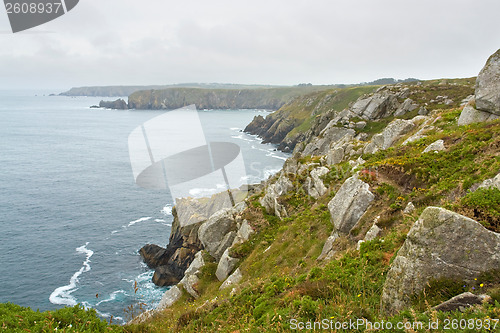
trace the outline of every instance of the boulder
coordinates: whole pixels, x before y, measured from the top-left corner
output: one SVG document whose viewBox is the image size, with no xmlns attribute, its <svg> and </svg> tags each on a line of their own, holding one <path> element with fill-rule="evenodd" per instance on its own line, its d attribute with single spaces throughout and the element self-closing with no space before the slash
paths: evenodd
<svg viewBox="0 0 500 333">
<path fill-rule="evenodd" d="M 472 281 L 482 273 L 500 269 L 500 234 L 488 230 L 474 220 L 442 208 L 434 207 L 427 207 L 411 228 L 404 243 L 392 264 L 387 276 L 383 289 L 381 301 L 382 309 L 389 314 L 399 311 L 410 305 L 410 301 L 412 296 L 421 292 L 427 283 L 433 279 L 448 278 L 467 282 Z"/>
<path fill-rule="evenodd" d="M 399 117 L 405 115 L 405 114 L 414 110 L 419 107 L 418 106 L 418 105 L 414 103 L 413 99 L 407 98 L 399 107 L 394 113 L 395 118 L 396 117 Z"/>
<path fill-rule="evenodd" d="M 332 165 L 337 164 L 342 162 L 344 158 L 344 148 L 340 147 L 339 147 L 329 151 L 326 156 L 326 162 L 328 165 Z"/>
<path fill-rule="evenodd" d="M 322 252 L 318 258 L 316 259 L 319 260 L 328 260 L 332 259 L 336 252 L 333 248 L 333 246 L 336 240 L 340 237 L 338 233 L 335 230 L 328 238 L 325 243 L 323 247 Z"/>
<path fill-rule="evenodd" d="M 276 182 L 270 185 L 266 189 L 266 193 L 260 201 L 261 205 L 265 208 L 268 213 L 273 214 L 279 218 L 283 218 L 287 216 L 285 208 L 278 201 L 279 197 L 286 194 L 294 188 L 292 182 L 282 173 Z"/>
<path fill-rule="evenodd" d="M 500 173 L 493 177 L 495 178 L 485 180 L 480 184 L 478 188 L 498 188 L 496 189 L 500 190 Z"/>
<path fill-rule="evenodd" d="M 437 140 L 424 149 L 423 153 L 434 152 L 436 153 L 442 151 L 446 149 L 446 148 L 444 145 L 444 141 L 442 140 Z"/>
<path fill-rule="evenodd" d="M 406 207 L 403 211 L 403 214 L 412 214 L 416 209 L 413 203 L 411 202 L 409 202 Z"/>
<path fill-rule="evenodd" d="M 429 112 L 425 107 L 421 107 L 418 112 L 418 115 L 422 115 L 425 116 L 429 114 Z"/>
<path fill-rule="evenodd" d="M 229 254 L 229 248 L 224 251 L 224 252 L 220 260 L 219 261 L 216 272 L 216 277 L 217 277 L 219 281 L 223 281 L 227 278 L 239 261 L 240 260 L 236 258 L 232 258 Z"/>
<path fill-rule="evenodd" d="M 323 195 L 327 192 L 327 188 L 325 187 L 323 181 L 319 177 L 326 175 L 329 171 L 329 169 L 325 167 L 318 167 L 320 168 L 313 169 L 310 174 L 310 177 L 307 178 L 304 184 L 305 189 L 308 194 L 316 199 Z"/>
<path fill-rule="evenodd" d="M 415 125 L 412 121 L 408 120 L 399 119 L 395 119 L 384 129 L 382 133 L 374 135 L 372 139 L 372 142 L 367 145 L 364 150 L 364 153 L 374 153 L 379 150 L 385 150 L 389 148 L 403 135 L 407 133 L 415 127 Z"/>
<path fill-rule="evenodd" d="M 220 210 L 214 214 L 204 223 L 200 227 L 198 231 L 198 236 L 205 250 L 216 259 L 220 259 L 225 249 L 231 245 L 236 235 L 237 223 L 235 219 L 235 215 L 241 212 L 246 207 L 246 203 L 241 203 L 232 208 Z"/>
<path fill-rule="evenodd" d="M 466 105 L 462 111 L 458 120 L 458 126 L 467 125 L 473 123 L 491 121 L 500 118 L 500 116 L 488 112 L 482 111 L 476 109 L 470 105 Z"/>
<path fill-rule="evenodd" d="M 379 92 L 367 97 L 358 99 L 350 108 L 351 112 L 352 112 L 357 116 L 362 118 L 366 120 L 373 120 L 378 119 L 392 115 L 396 111 L 400 105 L 397 99 L 396 95 L 390 93 L 384 92 Z"/>
<path fill-rule="evenodd" d="M 452 298 L 447 301 L 440 304 L 432 308 L 432 310 L 444 312 L 449 312 L 458 311 L 463 312 L 467 309 L 475 305 L 480 305 L 491 300 L 491 297 L 487 295 L 475 295 L 470 292 L 466 292 Z"/>
<path fill-rule="evenodd" d="M 357 175 L 354 175 L 346 180 L 334 197 L 328 204 L 332 223 L 334 224 L 335 230 L 343 234 L 349 234 L 350 230 L 354 227 L 361 217 L 366 211 L 374 199 L 374 195 L 369 190 L 369 185 L 363 181 L 359 180 Z"/>
<path fill-rule="evenodd" d="M 237 284 L 241 281 L 243 277 L 239 268 L 237 269 L 236 269 L 234 273 L 229 276 L 220 287 L 219 289 L 222 290 Z"/>
<path fill-rule="evenodd" d="M 378 237 L 381 231 L 381 229 L 375 224 L 374 223 L 370 229 L 369 229 L 364 238 L 365 241 L 369 241 L 373 240 L 377 237 Z"/>
<path fill-rule="evenodd" d="M 198 292 L 195 287 L 199 280 L 198 274 L 199 276 L 201 268 L 205 265 L 202 252 L 203 251 L 199 251 L 195 256 L 195 258 L 191 264 L 185 272 L 183 279 L 179 283 L 189 294 L 195 298 L 198 298 L 199 296 Z"/>
<path fill-rule="evenodd" d="M 174 286 L 165 292 L 159 304 L 156 309 L 156 311 L 160 311 L 170 307 L 177 301 L 182 297 L 182 292 L 180 288 L 176 286 Z"/>
<path fill-rule="evenodd" d="M 490 56 L 485 65 L 479 74 L 476 81 L 475 98 L 476 96 L 476 106 L 478 110 L 484 111 L 498 115 L 500 115 L 500 49 Z"/>
</svg>

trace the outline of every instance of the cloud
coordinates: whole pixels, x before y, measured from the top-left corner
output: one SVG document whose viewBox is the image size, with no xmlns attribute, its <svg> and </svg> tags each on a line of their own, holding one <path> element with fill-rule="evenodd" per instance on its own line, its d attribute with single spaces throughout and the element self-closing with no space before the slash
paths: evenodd
<svg viewBox="0 0 500 333">
<path fill-rule="evenodd" d="M 324 83 L 354 83 L 384 77 L 406 78 L 411 76 L 425 79 L 441 77 L 463 77 L 476 75 L 490 54 L 500 47 L 500 36 L 496 31 L 500 2 L 493 0 L 472 1 L 466 0 L 415 1 L 377 0 L 325 1 L 282 0 L 242 2 L 223 0 L 206 1 L 194 0 L 173 3 L 157 0 L 144 2 L 115 0 L 85 0 L 63 17 L 24 33 L 14 34 L 0 33 L 0 88 L 45 87 L 65 87 L 87 85 L 126 84 L 161 84 L 187 82 L 217 82 L 295 84 L 302 82 Z M 7 31 L 9 27 L 6 15 L 0 16 L 0 30 Z"/>
</svg>

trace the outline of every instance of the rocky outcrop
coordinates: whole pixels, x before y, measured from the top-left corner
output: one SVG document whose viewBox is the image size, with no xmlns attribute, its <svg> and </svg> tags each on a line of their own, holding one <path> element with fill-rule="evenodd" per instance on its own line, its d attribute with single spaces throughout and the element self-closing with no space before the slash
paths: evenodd
<svg viewBox="0 0 500 333">
<path fill-rule="evenodd" d="M 222 290 L 230 287 L 237 284 L 241 281 L 243 277 L 239 268 L 237 269 L 236 269 L 234 273 L 229 276 L 220 287 L 219 289 Z"/>
<path fill-rule="evenodd" d="M 361 98 L 356 101 L 349 109 L 357 116 L 367 120 L 373 120 L 389 116 L 393 114 L 398 109 L 400 105 L 395 94 L 382 90 L 381 92 L 377 92 L 372 95 L 365 98 Z"/>
<path fill-rule="evenodd" d="M 159 304 L 155 310 L 160 311 L 170 307 L 177 301 L 182 297 L 182 292 L 180 288 L 176 286 L 174 286 L 165 292 Z"/>
<path fill-rule="evenodd" d="M 458 126 L 466 125 L 474 123 L 481 122 L 491 121 L 500 118 L 500 116 L 493 114 L 489 112 L 477 110 L 472 105 L 466 105 L 462 111 L 458 120 Z"/>
<path fill-rule="evenodd" d="M 293 184 L 287 176 L 282 171 L 277 181 L 266 188 L 264 197 L 260 201 L 261 205 L 265 208 L 267 212 L 281 218 L 287 217 L 287 213 L 285 207 L 279 203 L 278 198 L 281 196 L 286 194 L 294 188 Z"/>
<path fill-rule="evenodd" d="M 440 139 L 434 142 L 424 149 L 423 153 L 434 152 L 436 153 L 442 151 L 446 149 L 445 144 L 444 146 L 444 141 Z"/>
<path fill-rule="evenodd" d="M 449 312 L 458 311 L 463 312 L 467 309 L 471 307 L 476 305 L 480 305 L 486 302 L 491 301 L 491 297 L 487 295 L 475 295 L 470 292 L 466 292 L 452 298 L 447 301 L 436 306 L 432 308 L 432 310 L 444 312 Z"/>
<path fill-rule="evenodd" d="M 203 252 L 199 251 L 195 256 L 195 258 L 191 264 L 185 272 L 184 276 L 178 285 L 182 286 L 189 294 L 195 298 L 198 298 L 199 296 L 198 292 L 195 287 L 199 281 L 199 277 L 197 276 L 201 273 L 201 269 L 205 264 L 203 257 Z"/>
<path fill-rule="evenodd" d="M 99 107 L 102 108 L 114 109 L 121 110 L 127 110 L 128 108 L 128 104 L 122 99 L 118 99 L 114 101 L 105 101 L 101 100 L 99 104 Z"/>
<path fill-rule="evenodd" d="M 246 208 L 246 204 L 243 202 L 236 205 L 235 207 L 227 209 L 223 209 L 215 213 L 204 223 L 200 227 L 198 231 L 198 236 L 204 248 L 210 255 L 219 260 L 226 249 L 231 246 L 236 236 L 238 215 L 240 213 Z"/>
<path fill-rule="evenodd" d="M 477 77 L 475 94 L 476 98 L 476 106 L 478 110 L 488 112 L 493 114 L 500 115 L 500 49 L 497 52 L 490 56 L 485 65 Z"/>
<path fill-rule="evenodd" d="M 418 108 L 418 104 L 415 103 L 412 99 L 408 98 L 407 98 L 394 113 L 394 114 L 395 117 L 399 117 L 404 115 Z"/>
<path fill-rule="evenodd" d="M 375 197 L 369 190 L 369 185 L 361 180 L 355 175 L 346 180 L 334 197 L 328 204 L 328 208 L 330 212 L 331 220 L 335 228 L 335 230 L 342 234 L 348 234 L 366 211 Z"/>
<path fill-rule="evenodd" d="M 422 291 L 424 287 L 430 280 L 443 278 L 454 279 L 462 281 L 472 281 L 482 273 L 500 268 L 500 234 L 487 230 L 480 224 L 473 220 L 442 208 L 434 207 L 427 207 L 408 233 L 407 238 L 392 264 L 384 286 L 381 301 L 383 310 L 388 313 L 393 313 L 401 310 L 410 305 L 410 300 L 412 296 Z"/>
<path fill-rule="evenodd" d="M 231 257 L 229 254 L 229 249 L 230 248 L 226 249 L 221 258 L 219 261 L 216 272 L 216 277 L 217 277 L 219 281 L 224 281 L 236 266 L 238 264 L 239 260 L 239 259 Z"/>
<path fill-rule="evenodd" d="M 325 167 L 319 167 L 314 169 L 310 173 L 310 177 L 307 177 L 304 184 L 304 188 L 309 195 L 317 199 L 318 198 L 326 193 L 327 189 L 324 184 L 320 177 L 321 177 L 329 173 L 329 169 Z"/>
<path fill-rule="evenodd" d="M 324 245 L 321 253 L 317 260 L 330 260 L 332 259 L 336 252 L 334 249 L 334 244 L 339 237 L 340 237 L 338 233 L 335 230 L 327 239 Z"/>
<path fill-rule="evenodd" d="M 367 144 L 363 152 L 372 154 L 380 150 L 385 150 L 389 148 L 403 135 L 407 133 L 415 127 L 413 122 L 409 120 L 395 119 L 384 129 L 382 133 L 374 135 L 371 142 Z"/>
<path fill-rule="evenodd" d="M 143 259 L 149 267 L 155 269 L 153 277 L 153 282 L 159 286 L 164 286 L 173 285 L 179 282 L 183 277 L 185 271 L 194 259 L 197 252 L 201 250 L 203 246 L 198 237 L 198 229 L 202 223 L 195 223 L 181 228 L 176 209 L 173 210 L 174 219 L 168 244 L 165 249 L 156 245 L 149 244 L 141 248 L 139 252 Z"/>
<path fill-rule="evenodd" d="M 500 173 L 493 177 L 495 178 L 485 180 L 485 181 L 480 184 L 478 188 L 498 188 L 496 189 L 500 190 Z"/>
</svg>

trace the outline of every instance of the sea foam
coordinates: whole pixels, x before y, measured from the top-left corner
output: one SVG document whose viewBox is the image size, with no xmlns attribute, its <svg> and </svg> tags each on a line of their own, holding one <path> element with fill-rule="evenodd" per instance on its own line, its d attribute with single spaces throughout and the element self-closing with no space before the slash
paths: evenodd
<svg viewBox="0 0 500 333">
<path fill-rule="evenodd" d="M 54 304 L 57 304 L 69 306 L 73 306 L 77 304 L 76 299 L 71 294 L 78 289 L 77 286 L 79 276 L 85 272 L 89 271 L 91 268 L 90 263 L 90 259 L 94 253 L 93 251 L 88 249 L 87 246 L 90 243 L 88 242 L 83 246 L 76 248 L 76 252 L 85 254 L 86 258 L 82 266 L 79 271 L 75 272 L 71 278 L 69 284 L 61 287 L 56 288 L 49 297 L 49 301 Z"/>
</svg>

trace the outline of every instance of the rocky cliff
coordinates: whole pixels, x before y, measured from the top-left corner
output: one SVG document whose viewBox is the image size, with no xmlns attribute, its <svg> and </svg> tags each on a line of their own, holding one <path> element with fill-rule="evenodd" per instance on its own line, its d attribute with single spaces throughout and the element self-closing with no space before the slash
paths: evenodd
<svg viewBox="0 0 500 333">
<path fill-rule="evenodd" d="M 129 97 L 129 108 L 140 109 L 174 109 L 193 104 L 199 109 L 260 109 L 277 110 L 283 105 L 296 97 L 312 91 L 323 90 L 330 88 L 326 86 L 296 86 L 294 87 L 268 88 L 252 89 L 211 89 L 189 88 L 173 88 L 158 90 L 149 90 L 134 92 Z"/>
<path fill-rule="evenodd" d="M 293 156 L 286 161 L 282 169 L 236 207 L 217 210 L 199 225 L 197 236 L 202 245 L 179 282 L 165 294 L 157 310 L 140 317 L 135 321 L 155 327 L 158 315 L 174 323 L 177 330 L 194 331 L 258 329 L 270 327 L 277 331 L 288 331 L 294 322 L 318 322 L 325 318 L 335 322 L 387 323 L 393 328 L 399 323 L 440 321 L 461 322 L 471 319 L 485 323 L 500 317 L 500 158 L 500 120 L 495 116 L 496 104 L 478 109 L 475 101 L 481 95 L 479 86 L 489 86 L 488 81 L 476 86 L 474 78 L 403 83 L 370 89 L 340 109 L 329 109 L 319 116 L 323 121 L 305 122 L 308 128 L 295 146 Z M 305 108 L 303 119 L 309 119 L 311 112 L 329 93 L 309 95 L 311 108 Z M 495 69 L 496 57 L 491 57 L 486 68 Z M 266 119 L 260 118 L 253 123 L 266 124 Z"/>
</svg>

